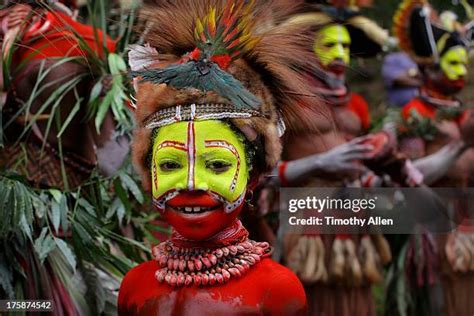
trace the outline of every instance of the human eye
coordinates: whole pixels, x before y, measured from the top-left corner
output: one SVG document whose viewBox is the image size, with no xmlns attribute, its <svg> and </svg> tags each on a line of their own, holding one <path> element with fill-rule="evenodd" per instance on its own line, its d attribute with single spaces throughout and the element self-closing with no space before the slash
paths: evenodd
<svg viewBox="0 0 474 316">
<path fill-rule="evenodd" d="M 457 61 L 450 61 L 450 65 L 455 66 L 456 66 L 460 63 Z"/>
<path fill-rule="evenodd" d="M 232 167 L 232 163 L 229 162 L 224 160 L 210 160 L 206 162 L 206 168 L 217 174 L 219 174 L 223 173 L 227 171 Z"/>
<path fill-rule="evenodd" d="M 164 160 L 159 163 L 160 170 L 164 172 L 170 172 L 181 169 L 182 167 L 182 165 L 178 162 L 171 160 Z"/>
</svg>

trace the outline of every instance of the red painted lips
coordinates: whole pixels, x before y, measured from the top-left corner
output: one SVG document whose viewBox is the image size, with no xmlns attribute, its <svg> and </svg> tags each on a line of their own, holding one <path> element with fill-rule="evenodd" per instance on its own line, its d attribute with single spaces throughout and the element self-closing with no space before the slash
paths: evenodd
<svg viewBox="0 0 474 316">
<path fill-rule="evenodd" d="M 180 193 L 166 203 L 165 210 L 162 214 L 167 222 L 184 237 L 191 240 L 205 240 L 213 236 L 227 227 L 235 221 L 243 206 L 243 204 L 237 209 L 229 214 L 224 211 L 224 204 L 215 198 L 207 192 L 201 191 L 185 191 Z"/>
</svg>

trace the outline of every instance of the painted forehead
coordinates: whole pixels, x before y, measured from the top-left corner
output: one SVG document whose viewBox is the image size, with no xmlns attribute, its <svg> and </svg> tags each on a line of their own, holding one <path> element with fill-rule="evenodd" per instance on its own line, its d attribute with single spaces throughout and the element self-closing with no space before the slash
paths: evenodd
<svg viewBox="0 0 474 316">
<path fill-rule="evenodd" d="M 451 59 L 456 59 L 461 62 L 466 63 L 468 62 L 468 56 L 467 49 L 464 47 L 460 46 L 456 46 L 456 47 L 451 48 L 445 53 L 443 57 Z"/>
<path fill-rule="evenodd" d="M 198 142 L 217 140 L 223 138 L 230 142 L 243 144 L 244 140 L 243 136 L 234 131 L 228 124 L 222 121 L 214 120 L 207 120 L 203 121 L 196 121 L 189 125 L 190 122 L 179 122 L 159 128 L 156 132 L 156 136 L 154 139 L 154 143 L 161 143 L 170 140 L 179 140 L 180 142 L 184 142 L 188 141 L 190 137 L 195 136 Z"/>
<path fill-rule="evenodd" d="M 350 35 L 346 27 L 336 24 L 332 24 L 334 25 L 330 25 L 326 26 L 320 30 L 319 30 L 318 34 L 320 38 L 318 38 L 322 41 L 333 41 L 345 43 L 350 43 L 351 41 Z"/>
</svg>

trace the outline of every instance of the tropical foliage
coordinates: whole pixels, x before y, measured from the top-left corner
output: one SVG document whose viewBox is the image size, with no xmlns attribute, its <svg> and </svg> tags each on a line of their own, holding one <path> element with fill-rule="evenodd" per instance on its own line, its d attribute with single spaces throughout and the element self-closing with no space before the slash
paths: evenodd
<svg viewBox="0 0 474 316">
<path fill-rule="evenodd" d="M 53 297 L 62 304 L 56 308 L 66 313 L 73 310 L 85 315 L 114 314 L 117 292 L 121 277 L 136 263 L 149 258 L 149 243 L 157 242 L 152 231 L 162 229 L 151 224 L 158 215 L 147 211 L 148 200 L 135 177 L 129 159 L 125 161 L 119 171 L 110 177 L 102 176 L 97 169 L 87 181 L 78 187 L 67 186 L 69 175 L 65 172 L 61 138 L 78 113 L 86 98 L 88 118 L 99 132 L 107 113 L 113 113 L 116 125 L 116 137 L 122 136 L 130 138 L 133 126 L 131 113 L 127 106 L 131 92 L 126 64 L 126 46 L 137 39 L 132 30 L 136 20 L 136 8 L 125 9 L 109 1 L 89 1 L 82 19 L 96 28 L 105 30 L 104 34 L 118 40 L 115 53 L 109 52 L 104 44 L 105 57 L 92 52 L 80 35 L 76 34 L 82 49 L 88 52 L 88 68 L 95 78 L 89 95 L 79 95 L 76 87 L 85 78 L 83 74 L 72 76 L 46 99 L 34 116 L 30 114 L 32 103 L 51 82 L 46 81 L 51 70 L 68 62 L 82 62 L 77 57 L 57 58 L 54 65 L 49 67 L 42 65 L 34 88 L 28 100 L 22 103 L 16 112 L 5 118 L 0 117 L 0 141 L 4 144 L 4 131 L 20 118 L 25 122 L 17 146 L 23 146 L 22 141 L 29 136 L 35 121 L 43 119 L 47 120 L 46 139 L 49 135 L 52 125 L 56 127 L 64 188 L 34 187 L 27 181 L 28 175 L 19 173 L 12 168 L 0 170 L 0 298 L 21 299 L 27 297 Z M 16 46 L 8 51 L 2 51 L 3 57 L 2 62 L 4 87 L 3 96 L 11 89 L 15 73 L 10 70 Z M 60 109 L 64 96 L 73 91 L 76 97 L 76 102 L 67 116 L 61 118 Z M 105 42 L 96 34 L 97 44 Z M 26 60 L 19 68 L 28 65 Z M 0 104 L 3 110 L 5 97 Z M 45 141 L 41 149 L 45 150 Z M 25 152 L 24 159 L 29 159 Z"/>
</svg>

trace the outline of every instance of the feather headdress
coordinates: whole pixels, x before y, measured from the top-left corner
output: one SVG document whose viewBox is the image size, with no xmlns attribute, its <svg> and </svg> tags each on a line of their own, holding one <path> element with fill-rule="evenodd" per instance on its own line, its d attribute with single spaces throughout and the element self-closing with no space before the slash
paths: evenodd
<svg viewBox="0 0 474 316">
<path fill-rule="evenodd" d="M 250 33 L 251 25 L 250 18 L 253 1 L 248 2 L 240 0 L 222 8 L 215 6 L 210 6 L 207 14 L 202 18 L 198 17 L 195 22 L 194 37 L 196 48 L 182 57 L 181 61 L 177 64 L 162 68 L 131 72 L 133 76 L 140 77 L 144 81 L 148 81 L 157 84 L 163 83 L 178 89 L 189 88 L 194 88 L 204 92 L 215 92 L 220 96 L 228 99 L 239 109 L 245 108 L 254 109 L 259 107 L 261 101 L 247 90 L 239 81 L 225 71 L 229 66 L 231 62 L 237 59 L 244 53 L 248 51 L 254 46 L 258 39 Z"/>
<path fill-rule="evenodd" d="M 306 71 L 313 68 L 312 35 L 300 32 L 297 26 L 282 26 L 278 24 L 299 7 L 297 1 L 238 0 L 234 1 L 218 0 L 189 1 L 177 0 L 145 9 L 143 18 L 147 21 L 148 27 L 144 38 L 148 46 L 131 49 L 130 62 L 134 67 L 132 74 L 138 84 L 136 117 L 138 125 L 134 142 L 134 159 L 147 182 L 149 171 L 146 160 L 151 144 L 151 129 L 171 123 L 197 117 L 203 119 L 227 119 L 244 133 L 250 142 L 261 143 L 260 151 L 264 153 L 263 169 L 271 169 L 280 159 L 281 148 L 278 128 L 279 112 L 283 112 L 285 119 L 301 107 L 317 107 L 318 99 L 314 97 L 304 75 Z M 312 125 L 311 121 L 307 119 L 299 125 Z"/>
<path fill-rule="evenodd" d="M 394 16 L 393 32 L 399 41 L 400 48 L 406 52 L 419 64 L 426 64 L 437 63 L 440 57 L 451 47 L 459 45 L 469 47 L 472 40 L 472 21 L 460 28 L 455 29 L 444 25 L 437 15 L 436 11 L 433 9 L 427 0 L 403 0 Z"/>
<path fill-rule="evenodd" d="M 316 28 L 323 27 L 330 24 L 340 24 L 345 26 L 349 32 L 350 36 L 352 40 L 350 50 L 352 55 L 357 57 L 368 58 L 373 57 L 382 52 L 383 48 L 387 45 L 391 45 L 388 31 L 382 28 L 374 22 L 360 13 L 355 1 L 332 1 L 330 5 L 319 5 L 313 8 L 312 12 L 299 14 L 289 19 L 287 23 L 293 24 L 308 25 Z"/>
<path fill-rule="evenodd" d="M 330 5 L 334 7 L 340 8 L 344 8 L 353 7 L 351 8 L 358 7 L 365 7 L 370 6 L 373 4 L 373 0 L 313 0 L 312 3 L 324 4 L 325 5 Z"/>
</svg>

